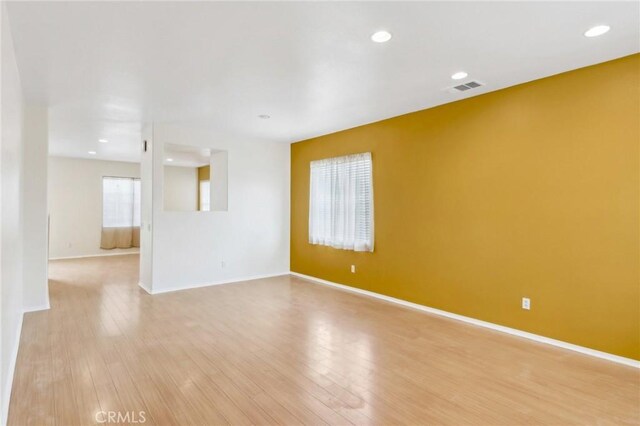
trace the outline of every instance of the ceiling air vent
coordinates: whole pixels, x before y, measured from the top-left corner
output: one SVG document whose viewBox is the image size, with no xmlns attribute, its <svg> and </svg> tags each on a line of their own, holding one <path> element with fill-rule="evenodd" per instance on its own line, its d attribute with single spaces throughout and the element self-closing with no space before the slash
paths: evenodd
<svg viewBox="0 0 640 426">
<path fill-rule="evenodd" d="M 458 85 L 451 88 L 451 92 L 462 92 L 473 89 L 478 87 L 482 87 L 483 85 L 482 83 L 475 81 L 471 81 L 464 84 Z"/>
</svg>

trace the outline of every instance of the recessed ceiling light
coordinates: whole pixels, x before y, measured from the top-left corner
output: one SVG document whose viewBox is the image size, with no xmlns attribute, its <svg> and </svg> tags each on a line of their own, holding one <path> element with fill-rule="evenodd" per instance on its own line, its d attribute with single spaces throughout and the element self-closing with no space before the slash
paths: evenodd
<svg viewBox="0 0 640 426">
<path fill-rule="evenodd" d="M 591 28 L 587 30 L 584 34 L 587 37 L 596 37 L 602 35 L 606 33 L 611 29 L 608 25 L 599 25 Z"/>
<path fill-rule="evenodd" d="M 372 34 L 371 39 L 373 41 L 379 43 L 383 43 L 389 41 L 392 37 L 392 36 L 389 32 L 385 31 L 379 31 Z"/>
<path fill-rule="evenodd" d="M 98 142 L 101 143 L 108 143 L 108 140 L 106 139 L 99 139 Z"/>
<path fill-rule="evenodd" d="M 167 162 L 173 162 L 173 159 L 171 158 L 167 158 Z"/>
<path fill-rule="evenodd" d="M 466 72 L 462 71 L 458 72 L 457 72 L 452 75 L 451 76 L 452 79 L 457 80 L 463 79 L 467 77 L 468 75 Z"/>
<path fill-rule="evenodd" d="M 269 119 L 271 118 L 270 115 L 264 114 L 262 114 L 257 116 L 261 119 Z"/>
<path fill-rule="evenodd" d="M 88 154 L 93 155 L 94 155 L 98 152 L 94 151 L 88 151 Z"/>
</svg>

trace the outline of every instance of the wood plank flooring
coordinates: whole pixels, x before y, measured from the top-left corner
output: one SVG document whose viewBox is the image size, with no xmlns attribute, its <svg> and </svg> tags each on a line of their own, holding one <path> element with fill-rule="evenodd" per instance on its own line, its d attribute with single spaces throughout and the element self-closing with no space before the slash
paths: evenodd
<svg viewBox="0 0 640 426">
<path fill-rule="evenodd" d="M 25 315 L 10 407 L 9 425 L 64 425 L 95 424 L 106 419 L 109 412 L 121 413 L 120 424 L 144 420 L 146 424 L 220 425 L 225 424 L 384 424 L 503 425 L 526 424 L 640 424 L 640 372 L 635 369 L 330 288 L 286 276 L 150 296 L 137 286 L 138 256 L 131 255 L 50 262 L 51 310 Z"/>
</svg>

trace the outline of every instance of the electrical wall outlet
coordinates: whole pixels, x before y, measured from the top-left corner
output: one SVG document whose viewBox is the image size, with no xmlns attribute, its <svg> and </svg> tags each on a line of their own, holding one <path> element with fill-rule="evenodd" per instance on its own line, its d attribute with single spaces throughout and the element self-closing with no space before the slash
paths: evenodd
<svg viewBox="0 0 640 426">
<path fill-rule="evenodd" d="M 523 297 L 522 300 L 522 309 L 529 310 L 530 310 L 530 299 L 525 297 Z"/>
<path fill-rule="evenodd" d="M 356 271 L 356 267 L 355 265 L 351 265 L 351 273 L 355 273 Z"/>
</svg>

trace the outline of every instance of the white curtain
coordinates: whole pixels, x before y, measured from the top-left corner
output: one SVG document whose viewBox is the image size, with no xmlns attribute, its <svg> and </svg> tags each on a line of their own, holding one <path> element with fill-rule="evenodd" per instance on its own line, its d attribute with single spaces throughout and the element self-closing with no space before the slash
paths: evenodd
<svg viewBox="0 0 640 426">
<path fill-rule="evenodd" d="M 325 245 L 341 249 L 359 251 L 373 251 L 374 245 L 372 167 L 371 153 L 363 153 L 315 161 L 310 163 L 310 198 L 309 221 L 309 243 Z"/>
<path fill-rule="evenodd" d="M 132 178 L 110 177 L 103 177 L 103 222 L 101 240 L 101 248 L 105 249 L 139 247 L 140 213 L 140 180 Z"/>
</svg>

